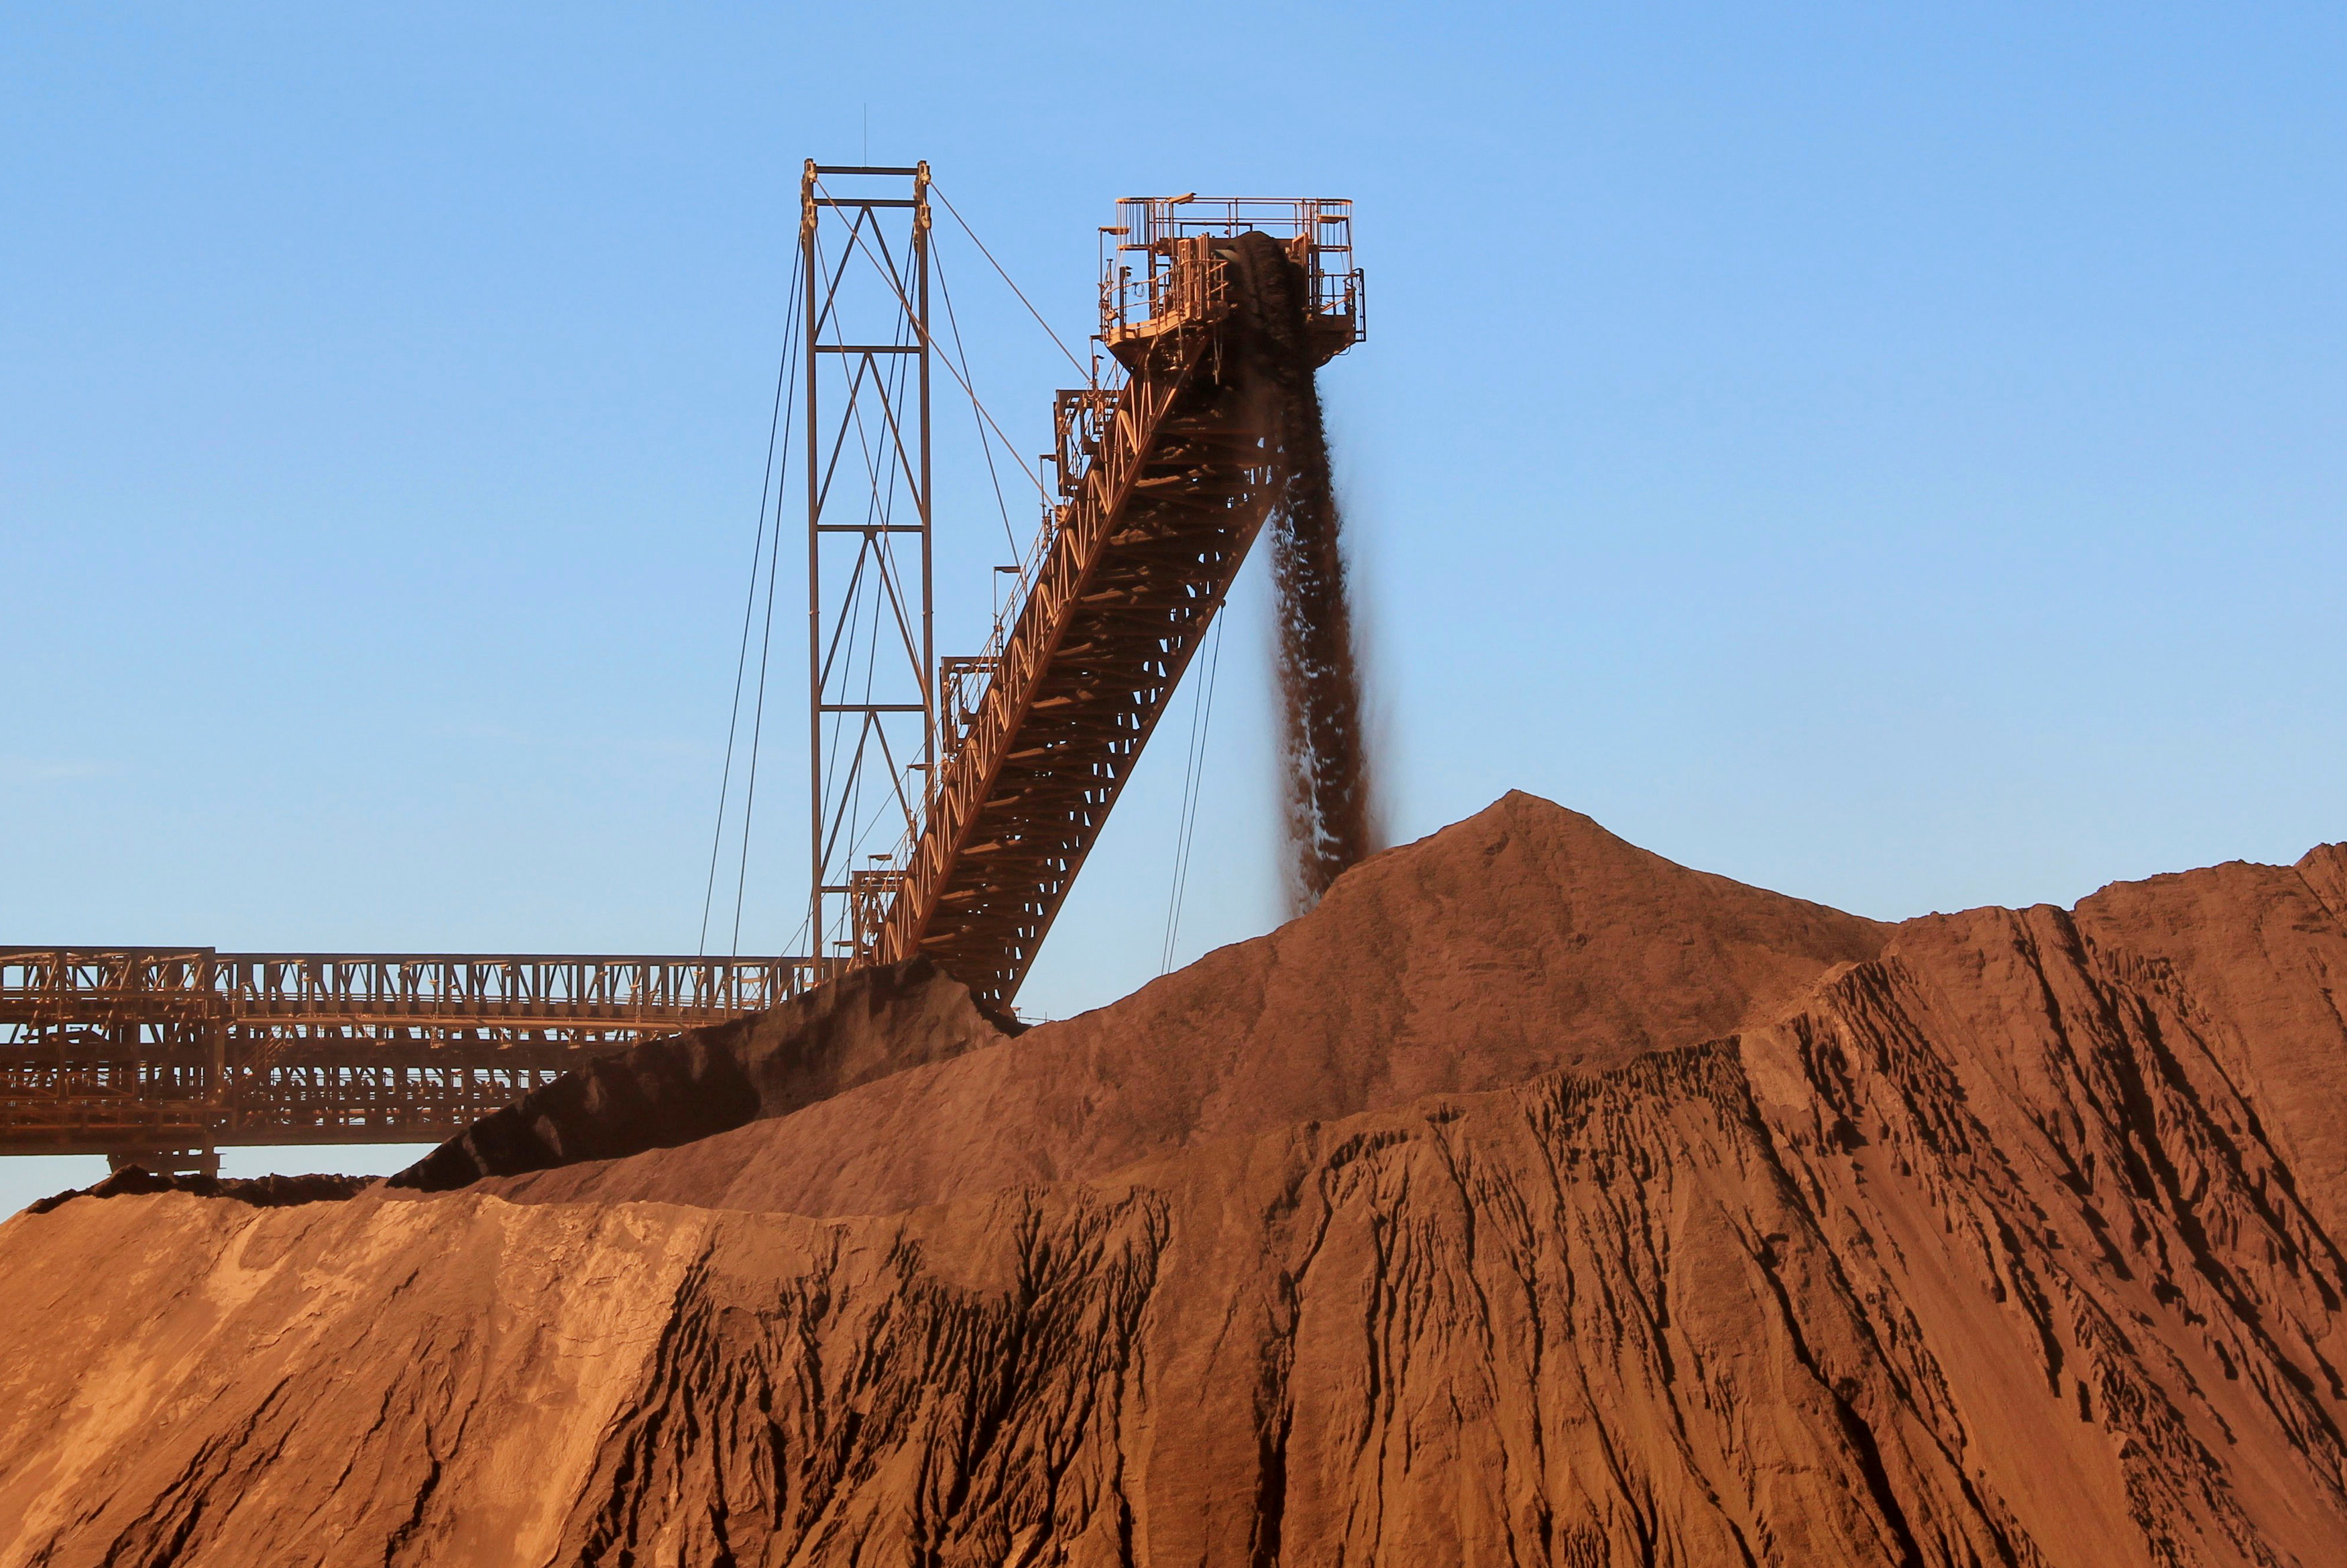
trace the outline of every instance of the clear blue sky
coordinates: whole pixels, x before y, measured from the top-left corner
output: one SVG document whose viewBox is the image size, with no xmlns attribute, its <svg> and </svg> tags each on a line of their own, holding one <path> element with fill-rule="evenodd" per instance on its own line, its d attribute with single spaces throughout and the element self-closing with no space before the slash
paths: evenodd
<svg viewBox="0 0 2347 1568">
<path fill-rule="evenodd" d="M 1683 861 L 1877 915 L 2079 897 L 2106 881 L 2347 838 L 2347 13 L 2311 5 L 986 7 L 253 6 L 8 7 L 0 40 L 0 942 L 200 942 L 225 948 L 691 951 L 697 930 L 802 158 L 881 160 L 930 158 L 944 188 L 1066 335 L 1090 329 L 1094 230 L 1118 195 L 1189 190 L 1353 197 L 1373 336 L 1325 377 L 1368 624 L 1393 827 L 1416 837 L 1522 786 Z M 1244 595 L 1225 647 L 1183 956 L 1276 919 L 1260 582 Z M 1183 762 L 1171 744 L 1144 765 L 1021 1001 L 1054 1015 L 1107 1000 L 1157 970 Z M 948 255 L 989 405 L 1040 450 L 1060 361 L 968 253 Z M 801 911 L 797 724 L 781 724 L 753 855 L 745 945 L 779 946 Z M 1001 541 L 992 500 L 951 463 L 942 492 L 944 642 L 976 644 Z"/>
</svg>

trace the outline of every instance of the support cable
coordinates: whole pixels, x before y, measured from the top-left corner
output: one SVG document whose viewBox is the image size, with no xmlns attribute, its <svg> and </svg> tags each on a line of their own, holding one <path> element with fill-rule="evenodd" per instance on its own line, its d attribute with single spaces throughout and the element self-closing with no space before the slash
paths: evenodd
<svg viewBox="0 0 2347 1568">
<path fill-rule="evenodd" d="M 870 821 L 864 820 L 860 809 L 864 779 L 862 762 L 866 743 L 877 737 L 895 800 L 910 814 L 903 795 L 901 777 L 888 747 L 887 733 L 869 710 L 876 681 L 883 602 L 897 608 L 899 631 L 906 631 L 893 535 L 885 530 L 893 519 L 897 483 L 903 471 L 902 432 L 893 412 L 901 406 L 908 367 L 906 356 L 897 355 L 881 375 L 881 406 L 891 412 L 887 433 L 896 445 L 898 462 L 885 464 L 886 478 L 875 459 L 860 407 L 854 412 L 872 487 L 866 513 L 867 524 L 877 524 L 882 531 L 867 535 L 866 546 L 877 563 L 874 617 L 863 656 L 865 715 L 856 744 L 857 761 L 851 772 L 839 820 L 848 831 L 844 862 L 851 879 L 872 827 L 890 802 L 883 796 Z M 910 320 L 899 321 L 893 342 L 903 347 Z M 849 677 L 854 674 L 853 625 L 851 621 Z M 849 933 L 852 943 L 854 932 L 851 902 Z"/>
<path fill-rule="evenodd" d="M 780 500 L 774 463 L 782 429 L 785 390 L 795 358 L 799 295 L 800 260 L 794 249 L 788 289 L 784 344 L 778 357 L 777 375 L 752 565 L 737 658 L 724 761 L 696 955 L 704 955 L 730 790 L 730 779 L 738 732 L 739 708 L 744 681 L 747 650 L 758 591 L 758 570 L 765 549 L 769 496 L 774 498 L 775 551 L 780 545 Z"/>
<path fill-rule="evenodd" d="M 929 187 L 930 193 L 936 196 L 1023 305 L 1051 339 L 1054 343 L 1079 372 L 1089 376 L 1094 373 L 1070 349 L 1032 304 L 933 179 Z"/>
<path fill-rule="evenodd" d="M 1203 791 L 1203 767 L 1210 728 L 1224 624 L 1222 610 L 1217 608 L 1204 692 L 1194 697 L 1192 735 L 1187 753 L 1184 798 L 1179 821 L 1174 873 L 1170 894 L 1166 929 L 1161 956 L 1161 975 L 1172 970 L 1180 919 L 1195 839 L 1196 818 Z"/>
<path fill-rule="evenodd" d="M 992 444 L 982 421 L 979 419 L 973 399 L 973 419 L 988 469 L 1014 565 L 1023 559 L 1008 515 L 1007 502 L 1003 495 L 992 450 Z M 940 258 L 935 269 L 954 340 L 956 352 L 960 356 L 965 372 L 968 369 L 969 361 Z"/>
<path fill-rule="evenodd" d="M 1000 440 L 1006 451 L 1017 462 L 1047 506 L 1052 504 L 1051 494 L 1038 474 L 1018 456 L 1018 449 L 979 398 L 969 381 L 946 355 L 940 353 L 938 357 Z M 851 231 L 850 239 L 864 250 L 882 277 L 888 280 L 908 319 L 917 320 L 917 314 L 899 285 L 858 233 Z M 826 200 L 835 200 L 818 178 L 814 188 L 824 192 Z M 923 331 L 924 347 L 933 346 L 933 335 Z"/>
<path fill-rule="evenodd" d="M 763 726 L 764 699 L 770 657 L 774 606 L 774 589 L 780 553 L 778 548 L 769 553 L 764 626 L 762 640 L 761 672 L 756 696 L 737 877 L 737 884 L 731 947 L 732 956 L 739 957 L 740 932 L 746 891 L 746 865 L 749 850 Z"/>
<path fill-rule="evenodd" d="M 843 600 L 846 624 L 835 636 L 822 669 L 830 672 L 833 659 L 846 655 L 837 675 L 843 688 L 850 688 L 861 667 L 865 710 L 846 778 L 820 779 L 820 807 L 825 827 L 813 874 L 820 886 L 825 867 L 837 862 L 851 879 L 872 828 L 893 799 L 910 821 L 911 812 L 884 729 L 870 712 L 877 670 L 877 645 L 887 607 L 896 606 L 898 630 L 908 637 L 898 585 L 901 580 L 890 526 L 897 499 L 896 488 L 906 469 L 902 431 L 894 412 L 902 403 L 910 367 L 905 356 L 896 355 L 882 368 L 857 370 L 856 384 L 870 369 L 875 393 L 885 416 L 879 440 L 866 423 L 862 400 L 851 391 L 841 430 L 854 429 L 866 484 L 864 541 Z M 866 748 L 876 738 L 891 783 L 868 821 L 861 810 Z M 826 754 L 839 753 L 847 712 L 834 712 Z M 811 930 L 810 941 L 818 958 L 828 952 L 830 927 Z M 899 321 L 891 343 L 907 347 L 915 325 L 909 317 Z M 869 598 L 875 613 L 867 632 L 861 613 Z M 864 586 L 868 564 L 875 586 Z M 897 461 L 886 460 L 891 447 Z"/>
<path fill-rule="evenodd" d="M 775 484 L 774 547 L 768 551 L 764 627 L 761 645 L 761 668 L 756 692 L 737 873 L 736 896 L 730 952 L 733 956 L 739 957 L 741 926 L 746 891 L 746 872 L 762 739 L 764 702 L 769 667 L 774 602 L 774 590 L 779 565 L 781 484 Z M 780 473 L 787 474 L 790 450 L 789 426 L 795 409 L 796 381 L 787 372 L 798 361 L 795 330 L 786 351 L 786 392 L 779 450 Z M 795 329 L 799 266 L 794 261 L 794 307 L 788 319 Z"/>
</svg>

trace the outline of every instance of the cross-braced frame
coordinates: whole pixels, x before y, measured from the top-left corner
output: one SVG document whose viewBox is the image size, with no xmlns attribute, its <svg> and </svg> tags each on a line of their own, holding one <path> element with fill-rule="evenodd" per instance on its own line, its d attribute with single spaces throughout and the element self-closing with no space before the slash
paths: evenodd
<svg viewBox="0 0 2347 1568">
<path fill-rule="evenodd" d="M 826 964 L 864 958 L 897 880 L 897 853 L 925 818 L 935 756 L 935 665 L 932 608 L 928 168 L 821 167 L 809 160 L 803 174 L 801 240 L 805 297 L 805 504 L 808 540 L 811 952 Z"/>
</svg>

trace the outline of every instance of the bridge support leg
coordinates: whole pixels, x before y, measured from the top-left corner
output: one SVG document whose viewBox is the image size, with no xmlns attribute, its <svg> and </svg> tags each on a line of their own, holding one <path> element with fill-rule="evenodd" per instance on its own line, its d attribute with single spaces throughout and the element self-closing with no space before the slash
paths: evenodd
<svg viewBox="0 0 2347 1568">
<path fill-rule="evenodd" d="M 932 576 L 928 166 L 825 168 L 809 160 L 803 171 L 801 246 L 808 585 L 811 949 L 819 963 L 860 962 L 903 876 L 896 854 L 917 838 L 935 778 L 937 712 Z"/>
</svg>

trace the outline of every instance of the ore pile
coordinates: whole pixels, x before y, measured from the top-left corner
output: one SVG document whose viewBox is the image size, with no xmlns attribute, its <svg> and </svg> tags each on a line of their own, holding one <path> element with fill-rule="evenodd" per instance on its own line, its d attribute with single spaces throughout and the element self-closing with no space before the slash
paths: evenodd
<svg viewBox="0 0 2347 1568">
<path fill-rule="evenodd" d="M 866 974 L 798 1013 L 685 1038 L 425 1161 L 410 1186 L 285 1208 L 168 1191 L 71 1202 L 0 1227 L 0 1563 L 1683 1563 L 2329 1564 L 2347 1561 L 2342 1231 L 2347 1217 L 2347 847 L 2110 887 L 2074 909 L 1982 910 L 1883 926 L 1674 866 L 1521 794 L 1428 840 L 1364 860 L 1307 916 L 1082 1017 L 1010 1034 L 940 974 Z"/>
</svg>

